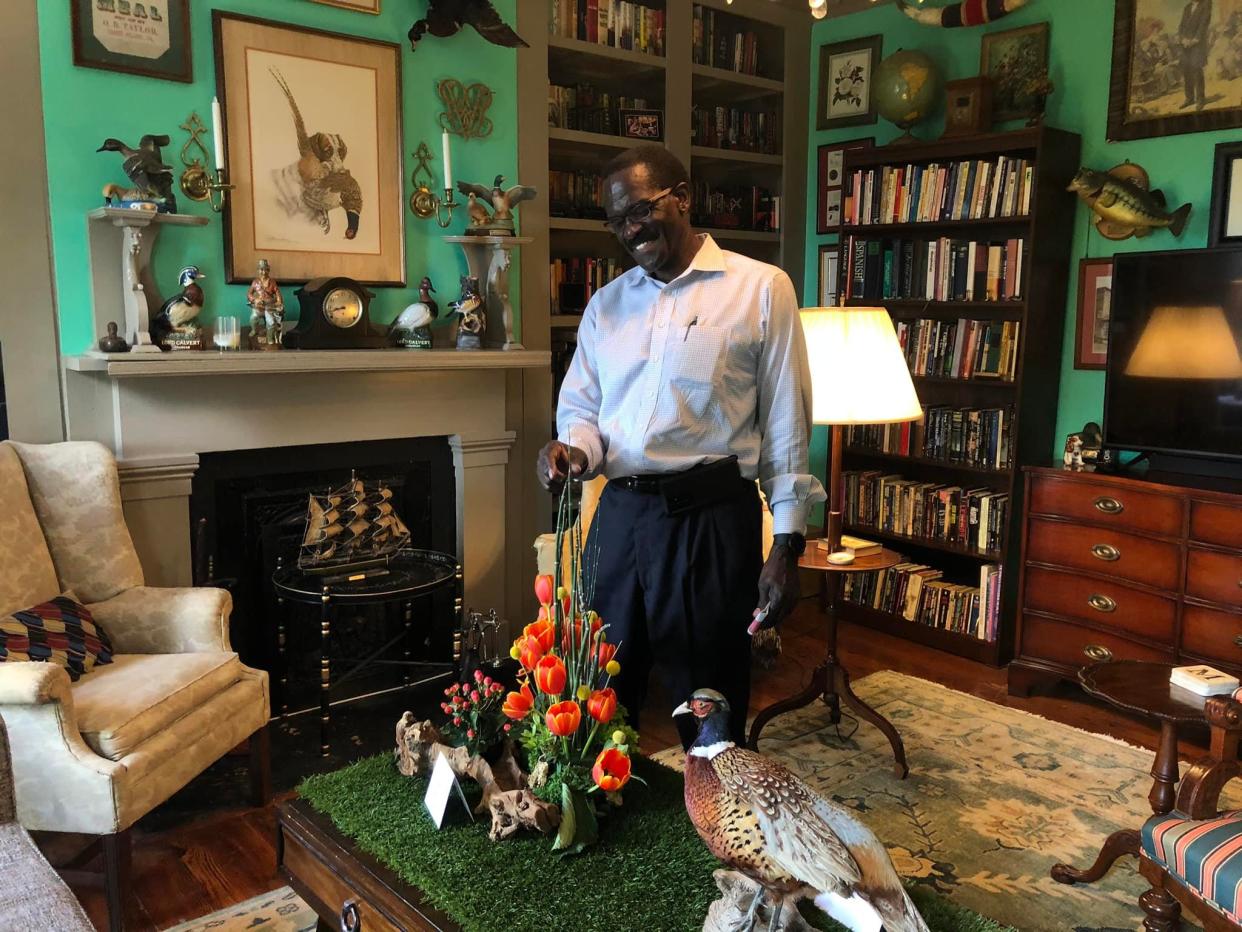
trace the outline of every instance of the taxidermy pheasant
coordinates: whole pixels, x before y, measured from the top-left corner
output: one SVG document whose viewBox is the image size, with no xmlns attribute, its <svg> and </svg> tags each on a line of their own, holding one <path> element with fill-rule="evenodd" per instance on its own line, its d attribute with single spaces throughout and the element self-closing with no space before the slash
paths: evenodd
<svg viewBox="0 0 1242 932">
<path fill-rule="evenodd" d="M 298 105 L 283 75 L 274 68 L 271 73 L 288 100 L 293 117 L 299 154 L 297 173 L 302 186 L 301 201 L 318 223 L 325 235 L 331 231 L 329 211 L 338 207 L 344 209 L 347 219 L 346 238 L 353 240 L 357 235 L 363 203 L 361 187 L 343 163 L 348 153 L 348 147 L 341 135 L 321 132 L 308 133 Z"/>
<path fill-rule="evenodd" d="M 418 43 L 426 33 L 439 37 L 449 37 L 454 35 L 466 25 L 473 27 L 484 39 L 499 46 L 511 48 L 529 46 L 514 30 L 502 21 L 500 15 L 489 0 L 428 0 L 428 8 L 425 18 L 415 22 L 410 29 L 408 35 L 412 51 L 416 50 Z"/>
<path fill-rule="evenodd" d="M 851 812 L 818 796 L 783 765 L 729 741 L 729 705 L 723 694 L 702 688 L 672 714 L 693 714 L 698 720 L 698 735 L 687 753 L 685 771 L 685 803 L 692 822 L 712 854 L 759 885 L 743 930 L 753 929 L 762 898 L 768 893 L 775 899 L 770 929 L 777 929 L 784 898 L 808 887 L 818 892 L 813 902 L 852 930 L 884 928 L 888 932 L 928 932 L 928 928 L 907 895 L 883 845 Z"/>
<path fill-rule="evenodd" d="M 179 275 L 179 281 L 182 291 L 165 302 L 156 318 L 152 321 L 152 337 L 156 343 L 162 345 L 164 340 L 172 331 L 180 329 L 197 318 L 204 305 L 205 297 L 203 290 L 197 283 L 205 277 L 197 266 L 189 266 L 182 269 Z"/>
<path fill-rule="evenodd" d="M 135 187 L 146 195 L 162 199 L 164 211 L 176 213 L 176 203 L 173 187 L 173 168 L 163 162 L 161 148 L 170 144 L 170 138 L 166 135 L 148 135 L 143 136 L 137 149 L 132 148 L 115 138 L 107 138 L 96 152 L 119 152 L 123 157 L 122 169 Z"/>
</svg>

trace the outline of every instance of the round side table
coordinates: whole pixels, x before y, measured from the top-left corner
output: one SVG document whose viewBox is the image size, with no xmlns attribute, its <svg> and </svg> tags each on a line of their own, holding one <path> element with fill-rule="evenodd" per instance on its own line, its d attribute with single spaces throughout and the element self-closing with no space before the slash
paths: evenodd
<svg viewBox="0 0 1242 932">
<path fill-rule="evenodd" d="M 339 685 L 374 663 L 398 664 L 405 668 L 403 686 L 411 685 L 410 670 L 417 665 L 412 659 L 414 600 L 451 587 L 455 590 L 454 614 L 460 627 L 462 600 L 462 567 L 455 556 L 437 551 L 412 549 L 399 552 L 391 558 L 384 573 L 377 575 L 320 573 L 306 573 L 294 566 L 278 568 L 271 578 L 280 608 L 277 639 L 280 680 L 280 715 L 287 714 L 287 667 L 285 653 L 286 602 L 320 605 L 320 679 L 319 700 L 322 757 L 330 754 L 330 698 L 333 668 L 331 633 L 334 609 L 338 606 L 368 606 L 398 603 L 403 604 L 403 624 L 401 632 L 366 657 L 352 661 L 353 665 L 337 678 L 335 685 Z M 402 660 L 392 660 L 382 656 L 399 642 L 403 642 Z"/>
</svg>

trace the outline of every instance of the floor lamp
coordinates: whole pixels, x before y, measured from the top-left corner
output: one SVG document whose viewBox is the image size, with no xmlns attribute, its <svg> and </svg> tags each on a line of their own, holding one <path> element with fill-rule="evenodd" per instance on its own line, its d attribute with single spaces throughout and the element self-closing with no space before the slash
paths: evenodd
<svg viewBox="0 0 1242 932">
<path fill-rule="evenodd" d="M 921 418 L 923 413 L 890 317 L 883 308 L 836 308 L 807 308 L 800 313 L 806 339 L 813 390 L 813 423 L 831 426 L 825 532 L 830 547 L 826 552 L 812 544 L 800 562 L 803 567 L 821 572 L 821 602 L 827 618 L 826 659 L 816 668 L 807 687 L 796 695 L 765 708 L 756 715 L 749 734 L 749 745 L 756 748 L 762 727 L 775 716 L 802 707 L 820 698 L 829 704 L 833 723 L 839 721 L 841 701 L 878 728 L 892 744 L 898 778 L 908 774 L 903 742 L 894 726 L 852 692 L 848 674 L 837 658 L 837 619 L 843 574 L 888 569 L 900 560 L 891 550 L 856 559 L 841 553 L 843 497 L 842 454 L 845 426 L 907 422 Z"/>
</svg>

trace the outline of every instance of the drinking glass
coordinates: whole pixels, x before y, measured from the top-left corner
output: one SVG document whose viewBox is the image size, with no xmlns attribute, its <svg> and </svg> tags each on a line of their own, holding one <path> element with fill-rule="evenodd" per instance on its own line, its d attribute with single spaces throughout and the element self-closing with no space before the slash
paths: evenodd
<svg viewBox="0 0 1242 932">
<path fill-rule="evenodd" d="M 225 316 L 218 318 L 215 322 L 213 341 L 219 351 L 232 351 L 240 349 L 240 332 L 239 321 L 236 317 Z"/>
</svg>

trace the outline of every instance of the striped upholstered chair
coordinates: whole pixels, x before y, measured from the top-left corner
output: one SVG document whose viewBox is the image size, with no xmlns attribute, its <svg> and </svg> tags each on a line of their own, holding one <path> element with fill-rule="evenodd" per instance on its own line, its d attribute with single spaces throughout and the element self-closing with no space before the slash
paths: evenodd
<svg viewBox="0 0 1242 932">
<path fill-rule="evenodd" d="M 1138 901 L 1145 914 L 1144 928 L 1152 932 L 1173 932 L 1179 928 L 1182 908 L 1197 917 L 1207 931 L 1242 930 L 1242 811 L 1218 812 L 1218 797 L 1226 782 L 1242 773 L 1242 765 L 1239 761 L 1239 740 L 1242 734 L 1242 689 L 1232 697 L 1213 697 L 1206 700 L 1205 713 L 1211 728 L 1210 754 L 1194 765 L 1181 780 L 1174 809 L 1165 815 L 1151 817 L 1141 831 L 1140 873 L 1152 886 Z"/>
</svg>

